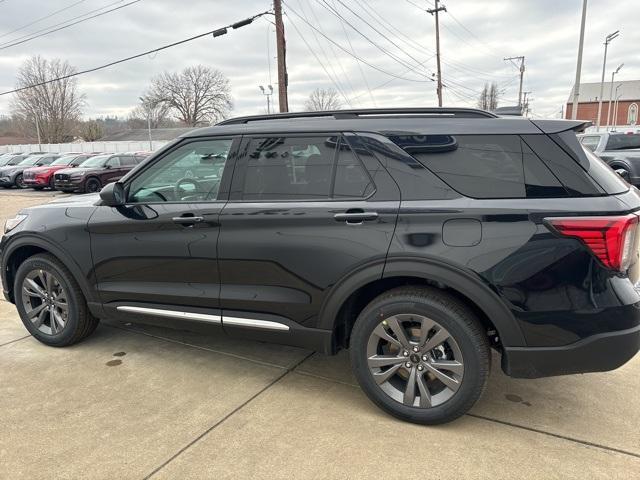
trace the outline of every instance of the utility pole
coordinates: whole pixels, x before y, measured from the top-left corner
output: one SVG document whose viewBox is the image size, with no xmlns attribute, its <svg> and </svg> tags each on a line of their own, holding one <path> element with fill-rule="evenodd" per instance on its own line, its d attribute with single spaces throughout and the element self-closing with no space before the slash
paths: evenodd
<svg viewBox="0 0 640 480">
<path fill-rule="evenodd" d="M 514 57 L 510 57 L 504 58 L 505 61 L 509 61 L 513 62 L 515 60 L 519 61 L 520 82 L 519 83 L 518 106 L 522 109 L 523 82 L 523 80 L 525 69 L 525 56 L 516 56 Z"/>
<path fill-rule="evenodd" d="M 608 106 L 607 117 L 607 131 L 609 130 L 611 119 L 612 110 L 611 112 L 612 105 L 613 89 L 615 75 L 620 71 L 624 64 L 620 64 L 615 71 L 612 72 L 612 77 L 610 89 L 610 93 Z"/>
<path fill-rule="evenodd" d="M 583 5 L 582 12 L 580 36 L 578 52 L 577 64 L 573 95 L 572 112 L 572 119 L 577 119 L 577 113 L 579 101 L 579 92 L 582 62 L 583 48 L 585 28 L 587 5 L 587 0 L 583 0 Z"/>
<path fill-rule="evenodd" d="M 618 30 L 606 36 L 604 44 L 605 46 L 602 73 L 599 98 L 598 111 L 596 122 L 596 131 L 599 131 L 601 124 L 602 100 L 603 93 L 604 89 L 604 85 L 606 68 L 606 64 L 607 52 L 609 43 L 619 35 L 619 30 Z"/>
<path fill-rule="evenodd" d="M 286 65 L 286 45 L 284 27 L 282 15 L 282 4 L 281 0 L 274 0 L 273 4 L 274 7 L 276 35 L 277 53 L 278 84 L 279 106 L 280 112 L 288 112 L 288 77 Z"/>
<path fill-rule="evenodd" d="M 439 7 L 439 0 L 435 0 L 435 8 L 425 10 L 430 14 L 435 16 L 436 42 L 437 75 L 437 86 L 438 106 L 442 107 L 443 103 L 442 98 L 442 82 L 441 59 L 440 46 L 439 23 L 439 12 L 442 11 L 446 12 L 446 7 L 443 5 Z"/>
</svg>

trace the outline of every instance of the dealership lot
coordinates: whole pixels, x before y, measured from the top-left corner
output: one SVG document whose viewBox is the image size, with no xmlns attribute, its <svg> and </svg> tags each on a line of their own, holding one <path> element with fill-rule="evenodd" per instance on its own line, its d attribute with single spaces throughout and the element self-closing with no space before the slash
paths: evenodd
<svg viewBox="0 0 640 480">
<path fill-rule="evenodd" d="M 364 477 L 395 478 L 431 477 L 440 478 L 633 478 L 640 469 L 640 355 L 615 372 L 533 380 L 514 380 L 503 375 L 496 355 L 487 392 L 470 414 L 453 423 L 438 427 L 421 427 L 394 420 L 372 405 L 355 384 L 345 352 L 333 358 L 300 349 L 148 327 L 103 322 L 94 336 L 66 350 L 47 347 L 27 336 L 13 305 L 0 299 L 0 478 L 360 478 Z M 24 207 L 44 203 L 60 193 L 0 190 L 0 218 L 2 222 Z"/>
</svg>

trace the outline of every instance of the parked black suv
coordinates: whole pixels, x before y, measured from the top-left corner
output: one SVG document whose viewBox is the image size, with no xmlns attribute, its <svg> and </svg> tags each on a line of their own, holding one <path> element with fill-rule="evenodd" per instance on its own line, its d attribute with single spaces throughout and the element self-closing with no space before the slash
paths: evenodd
<svg viewBox="0 0 640 480">
<path fill-rule="evenodd" d="M 481 395 L 489 374 L 492 348 L 501 353 L 502 368 L 508 375 L 527 378 L 615 369 L 635 355 L 640 346 L 640 297 L 635 287 L 639 273 L 637 229 L 640 195 L 600 160 L 584 151 L 575 135 L 587 125 L 578 121 L 509 119 L 470 109 L 385 109 L 244 117 L 191 132 L 162 149 L 118 182 L 107 185 L 100 193 L 26 209 L 8 222 L 2 242 L 2 277 L 6 299 L 15 303 L 28 332 L 47 345 L 66 346 L 83 339 L 95 329 L 99 318 L 110 317 L 124 321 L 222 330 L 229 336 L 301 346 L 330 354 L 349 347 L 354 372 L 364 391 L 379 407 L 407 421 L 432 424 L 450 421 L 467 411 Z"/>
</svg>

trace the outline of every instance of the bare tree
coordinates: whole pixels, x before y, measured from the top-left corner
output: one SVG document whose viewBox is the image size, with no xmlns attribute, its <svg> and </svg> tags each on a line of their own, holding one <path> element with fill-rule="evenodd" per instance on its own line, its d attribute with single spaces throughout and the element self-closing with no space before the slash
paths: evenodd
<svg viewBox="0 0 640 480">
<path fill-rule="evenodd" d="M 494 111 L 498 106 L 499 94 L 497 85 L 494 81 L 490 85 L 486 82 L 482 91 L 479 97 L 478 103 L 478 107 L 485 110 Z"/>
<path fill-rule="evenodd" d="M 93 142 L 99 140 L 103 135 L 103 131 L 101 125 L 98 121 L 94 120 L 87 120 L 78 124 L 78 128 L 79 136 L 86 142 Z"/>
<path fill-rule="evenodd" d="M 165 72 L 152 80 L 150 98 L 169 107 L 177 120 L 189 126 L 196 126 L 214 122 L 224 119 L 233 107 L 229 81 L 220 71 L 209 68 L 202 65 L 189 67 L 178 73 Z"/>
<path fill-rule="evenodd" d="M 77 122 L 81 115 L 85 97 L 78 92 L 76 78 L 67 78 L 42 85 L 38 84 L 75 73 L 76 69 L 67 62 L 57 59 L 47 60 L 39 56 L 33 56 L 24 62 L 18 72 L 16 84 L 16 88 L 33 87 L 17 92 L 11 106 L 14 115 L 22 119 L 28 127 L 30 136 L 35 137 L 37 128 L 44 143 L 61 143 L 71 139 Z"/>
<path fill-rule="evenodd" d="M 168 103 L 155 98 L 151 93 L 148 92 L 139 97 L 140 103 L 130 113 L 128 119 L 128 124 L 146 128 L 149 126 L 153 129 L 159 128 L 168 124 L 168 117 L 172 108 Z"/>
<path fill-rule="evenodd" d="M 320 111 L 337 110 L 341 108 L 342 104 L 339 99 L 338 92 L 332 88 L 325 89 L 321 88 L 316 88 L 309 96 L 309 97 L 305 103 L 305 109 L 308 111 Z"/>
</svg>

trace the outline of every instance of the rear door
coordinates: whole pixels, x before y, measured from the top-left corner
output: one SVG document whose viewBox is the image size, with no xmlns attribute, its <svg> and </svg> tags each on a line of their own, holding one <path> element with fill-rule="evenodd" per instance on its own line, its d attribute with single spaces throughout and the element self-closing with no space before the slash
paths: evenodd
<svg viewBox="0 0 640 480">
<path fill-rule="evenodd" d="M 370 156 L 360 158 L 350 146 L 346 138 L 337 132 L 309 135 L 267 135 L 244 137 L 234 175 L 229 203 L 225 206 L 220 217 L 221 233 L 218 246 L 221 281 L 221 304 L 225 329 L 231 335 L 264 338 L 262 329 L 284 329 L 298 325 L 314 327 L 317 314 L 330 288 L 359 266 L 374 264 L 382 276 L 384 262 L 395 225 L 400 196 L 398 188 L 378 162 Z"/>
</svg>

